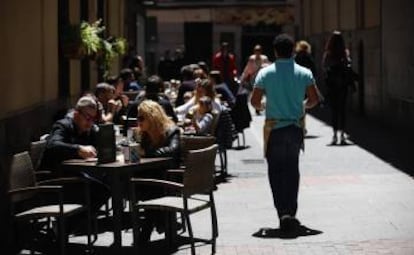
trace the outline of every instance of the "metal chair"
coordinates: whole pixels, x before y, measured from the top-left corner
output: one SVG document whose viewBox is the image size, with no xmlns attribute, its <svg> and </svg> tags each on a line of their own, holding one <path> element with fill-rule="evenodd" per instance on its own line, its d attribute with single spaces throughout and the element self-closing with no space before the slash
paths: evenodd
<svg viewBox="0 0 414 255">
<path fill-rule="evenodd" d="M 218 233 L 217 219 L 213 193 L 214 189 L 215 160 L 217 152 L 217 145 L 215 144 L 203 149 L 189 151 L 184 164 L 183 181 L 182 183 L 163 180 L 132 178 L 130 182 L 130 191 L 131 195 L 130 206 L 132 210 L 132 215 L 134 242 L 134 246 L 137 246 L 139 238 L 139 231 L 138 212 L 141 210 L 157 210 L 176 213 L 183 213 L 186 224 L 191 245 L 191 253 L 195 255 L 195 239 L 190 219 L 190 215 L 205 209 L 210 209 L 212 229 L 212 238 L 208 240 L 197 238 L 198 241 L 202 241 L 212 245 L 212 253 L 215 254 L 216 244 L 216 240 Z M 171 192 L 171 193 L 159 198 L 143 201 L 137 201 L 135 191 L 137 186 L 142 185 L 160 186 Z"/>
<path fill-rule="evenodd" d="M 65 221 L 66 217 L 82 212 L 87 211 L 88 219 L 90 223 L 89 198 L 89 187 L 87 182 L 77 178 L 68 178 L 52 179 L 41 182 L 36 182 L 34 170 L 29 153 L 26 151 L 14 155 L 11 164 L 10 179 L 10 188 L 9 193 L 12 204 L 11 214 L 18 225 L 27 225 L 31 228 L 30 234 L 34 234 L 28 239 L 32 245 L 36 242 L 40 233 L 48 233 L 53 235 L 56 228 L 59 240 L 59 253 L 65 255 L 65 248 L 68 238 L 65 228 Z M 85 190 L 85 204 L 65 203 L 63 190 L 64 186 L 76 182 L 83 182 Z M 88 248 L 91 250 L 90 225 L 88 224 Z M 28 247 L 33 251 L 34 247 Z M 23 232 L 27 235 L 27 230 Z"/>
</svg>

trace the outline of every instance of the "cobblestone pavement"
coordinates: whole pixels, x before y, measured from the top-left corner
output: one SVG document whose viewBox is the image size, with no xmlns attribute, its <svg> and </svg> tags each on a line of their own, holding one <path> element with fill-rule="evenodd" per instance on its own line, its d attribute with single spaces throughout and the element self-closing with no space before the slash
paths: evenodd
<svg viewBox="0 0 414 255">
<path fill-rule="evenodd" d="M 367 139 L 385 139 L 384 135 L 391 136 L 384 145 L 389 152 L 397 148 L 391 133 L 376 133 L 372 130 L 372 136 L 367 135 L 363 141 L 350 137 L 350 144 L 346 146 L 328 146 L 331 138 L 331 129 L 326 123 L 310 115 L 307 116 L 307 135 L 305 152 L 300 155 L 301 182 L 299 200 L 298 217 L 306 231 L 295 238 L 284 238 L 278 235 L 278 218 L 272 202 L 266 171 L 266 163 L 263 157 L 261 127 L 265 117 L 253 115 L 253 121 L 250 128 L 245 130 L 247 148 L 240 150 L 228 150 L 230 178 L 225 183 L 220 183 L 215 194 L 220 235 L 217 240 L 217 255 L 255 255 L 276 254 L 280 255 L 359 254 L 381 254 L 414 255 L 414 182 L 412 177 L 405 173 L 413 169 L 398 168 L 398 159 L 379 157 L 372 148 L 365 146 Z M 204 237 L 210 237 L 210 221 L 208 213 L 202 213 L 194 216 L 194 234 Z M 106 246 L 112 242 L 111 234 L 104 233 L 99 236 L 96 245 Z M 196 254 L 211 254 L 211 246 L 199 244 Z M 190 254 L 189 245 L 184 245 L 172 254 Z M 131 246 L 131 230 L 124 233 L 124 246 Z M 262 229 L 266 229 L 275 234 L 264 237 L 254 237 Z"/>
</svg>

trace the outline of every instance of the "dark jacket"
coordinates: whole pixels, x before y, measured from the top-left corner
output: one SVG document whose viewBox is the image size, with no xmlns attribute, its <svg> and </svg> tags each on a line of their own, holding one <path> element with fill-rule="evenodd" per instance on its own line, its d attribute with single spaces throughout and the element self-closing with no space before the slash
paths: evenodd
<svg viewBox="0 0 414 255">
<path fill-rule="evenodd" d="M 78 149 L 80 145 L 89 145 L 96 146 L 96 140 L 98 128 L 95 125 L 89 133 L 79 134 L 76 126 L 74 122 L 72 117 L 69 115 L 64 118 L 55 122 L 53 126 L 49 136 L 48 136 L 46 148 L 44 154 L 41 165 L 42 169 L 54 171 L 59 169 L 61 162 L 65 160 L 70 159 L 79 158 Z"/>
<path fill-rule="evenodd" d="M 173 107 L 169 99 L 166 95 L 162 93 L 152 94 L 148 94 L 145 92 L 138 95 L 137 96 L 134 101 L 131 105 L 133 105 L 128 113 L 129 118 L 130 117 L 136 117 L 138 112 L 137 113 L 137 108 L 141 102 L 147 99 L 150 100 L 154 101 L 161 105 L 168 117 L 169 116 L 176 124 L 178 120 L 178 119 L 175 112 Z"/>
<path fill-rule="evenodd" d="M 312 57 L 309 53 L 302 51 L 300 52 L 298 52 L 295 57 L 295 62 L 300 65 L 309 69 L 310 69 L 314 77 L 315 77 L 316 73 L 316 69 L 314 61 Z"/>
<path fill-rule="evenodd" d="M 164 142 L 160 147 L 156 148 L 152 146 L 147 136 L 143 136 L 141 142 L 141 146 L 145 153 L 145 157 L 173 157 L 176 164 L 172 167 L 177 167 L 180 163 L 180 152 L 181 148 L 180 137 L 180 129 L 175 126 L 166 131 L 166 138 Z"/>
<path fill-rule="evenodd" d="M 184 80 L 180 86 L 179 85 L 177 97 L 175 103 L 175 107 L 177 107 L 183 104 L 184 104 L 184 96 L 185 92 L 189 91 L 191 92 L 195 90 L 196 86 L 195 80 Z"/>
</svg>

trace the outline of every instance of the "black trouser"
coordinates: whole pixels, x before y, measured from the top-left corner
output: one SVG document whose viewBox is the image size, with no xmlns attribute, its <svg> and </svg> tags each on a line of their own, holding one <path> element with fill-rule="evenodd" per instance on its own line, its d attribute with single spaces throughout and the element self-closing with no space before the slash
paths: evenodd
<svg viewBox="0 0 414 255">
<path fill-rule="evenodd" d="M 271 131 L 268 143 L 266 155 L 268 166 L 269 181 L 273 195 L 274 204 L 277 210 L 279 218 L 285 215 L 295 216 L 297 209 L 297 201 L 299 185 L 299 178 L 300 178 L 298 162 L 301 145 L 303 141 L 303 133 L 301 128 L 291 125 L 291 126 L 275 129 Z"/>
<path fill-rule="evenodd" d="M 341 130 L 345 130 L 346 112 L 347 88 L 343 86 L 334 86 L 329 89 L 329 98 L 331 109 L 331 116 L 332 126 L 334 130 L 334 131 Z"/>
</svg>

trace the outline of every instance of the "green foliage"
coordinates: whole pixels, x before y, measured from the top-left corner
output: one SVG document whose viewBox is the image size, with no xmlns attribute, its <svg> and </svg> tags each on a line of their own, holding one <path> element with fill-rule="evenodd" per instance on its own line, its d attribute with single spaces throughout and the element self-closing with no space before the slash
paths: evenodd
<svg viewBox="0 0 414 255">
<path fill-rule="evenodd" d="M 98 20 L 90 24 L 91 23 L 85 22 L 87 21 L 82 21 L 80 25 L 80 36 L 82 45 L 85 49 L 87 55 L 92 55 L 98 53 L 99 50 L 101 50 L 101 42 L 103 39 L 99 35 L 105 31 L 105 27 L 101 25 L 102 21 L 103 20 Z"/>
<path fill-rule="evenodd" d="M 105 38 L 104 36 L 106 27 L 102 25 L 102 20 L 98 20 L 91 23 L 83 21 L 78 25 L 71 25 L 67 28 L 63 37 L 63 48 L 67 57 L 72 58 L 82 58 L 87 57 L 96 61 L 99 67 L 104 70 L 104 76 L 107 74 L 113 59 L 118 56 L 126 53 L 127 45 L 126 39 L 121 37 L 111 37 Z"/>
<path fill-rule="evenodd" d="M 113 44 L 113 48 L 115 52 L 116 52 L 120 55 L 122 55 L 126 53 L 127 47 L 127 43 L 125 38 L 119 37 L 120 38 L 115 38 L 114 42 L 111 44 Z"/>
</svg>

